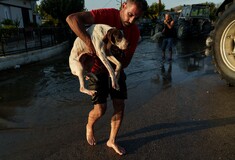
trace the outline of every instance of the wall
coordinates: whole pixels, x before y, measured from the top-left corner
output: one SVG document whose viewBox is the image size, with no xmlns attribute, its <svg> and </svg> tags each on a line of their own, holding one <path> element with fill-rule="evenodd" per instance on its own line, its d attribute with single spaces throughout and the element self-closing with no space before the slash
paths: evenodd
<svg viewBox="0 0 235 160">
<path fill-rule="evenodd" d="M 51 47 L 46 48 L 33 51 L 27 52 L 20 54 L 3 57 L 0 57 L 0 71 L 3 70 L 20 67 L 21 65 L 28 64 L 34 62 L 40 61 L 44 59 L 49 58 L 58 54 L 60 54 L 65 51 L 69 49 L 69 42 L 67 41 L 58 45 Z"/>
</svg>

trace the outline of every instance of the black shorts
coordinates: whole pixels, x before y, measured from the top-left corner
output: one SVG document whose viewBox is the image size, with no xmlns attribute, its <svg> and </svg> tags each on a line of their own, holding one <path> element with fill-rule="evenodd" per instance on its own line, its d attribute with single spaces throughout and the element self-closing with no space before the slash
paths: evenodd
<svg viewBox="0 0 235 160">
<path fill-rule="evenodd" d="M 94 78 L 90 78 L 89 80 L 88 87 L 90 90 L 95 90 L 97 91 L 95 95 L 93 96 L 92 97 L 92 103 L 95 104 L 102 104 L 107 102 L 107 99 L 110 94 L 111 99 L 127 99 L 127 93 L 126 80 L 126 76 L 124 72 L 121 72 L 120 77 L 118 82 L 120 89 L 121 90 L 116 90 L 112 88 L 111 84 L 111 80 L 108 74 L 107 73 L 97 74 L 98 81 L 95 81 Z"/>
</svg>

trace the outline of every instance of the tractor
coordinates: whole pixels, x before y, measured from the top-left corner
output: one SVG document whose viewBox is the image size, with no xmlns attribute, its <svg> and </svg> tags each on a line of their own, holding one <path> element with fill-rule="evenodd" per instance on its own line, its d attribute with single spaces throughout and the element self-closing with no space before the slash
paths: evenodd
<svg viewBox="0 0 235 160">
<path fill-rule="evenodd" d="M 213 62 L 214 62 L 217 73 L 219 73 L 220 77 L 225 80 L 229 86 L 234 86 L 235 84 L 235 1 L 231 0 L 223 0 L 225 1 L 221 4 L 216 13 L 217 17 L 214 27 L 214 30 L 209 33 L 211 34 L 207 37 L 206 42 L 207 47 L 208 47 L 205 54 L 208 55 L 212 55 Z"/>
<path fill-rule="evenodd" d="M 210 11 L 210 6 L 203 4 L 195 4 L 191 5 L 184 5 L 178 19 L 177 32 L 177 38 L 181 39 L 185 39 L 189 37 L 195 37 L 207 35 L 209 34 L 213 27 L 209 17 Z"/>
</svg>

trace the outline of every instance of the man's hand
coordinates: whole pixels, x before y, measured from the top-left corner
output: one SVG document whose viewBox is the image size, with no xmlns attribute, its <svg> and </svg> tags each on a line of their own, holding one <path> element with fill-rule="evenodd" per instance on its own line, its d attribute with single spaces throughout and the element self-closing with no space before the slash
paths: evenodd
<svg viewBox="0 0 235 160">
<path fill-rule="evenodd" d="M 93 44 L 91 40 L 87 43 L 87 47 L 88 53 L 86 54 L 89 54 L 91 56 L 96 56 L 96 51 Z"/>
</svg>

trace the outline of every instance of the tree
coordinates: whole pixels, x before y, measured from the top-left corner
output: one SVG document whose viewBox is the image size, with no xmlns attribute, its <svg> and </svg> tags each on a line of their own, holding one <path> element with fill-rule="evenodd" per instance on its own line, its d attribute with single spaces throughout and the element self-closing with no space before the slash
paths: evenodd
<svg viewBox="0 0 235 160">
<path fill-rule="evenodd" d="M 60 24 L 64 25 L 66 22 L 65 20 L 68 15 L 75 12 L 83 11 L 84 9 L 84 0 L 42 0 L 39 6 L 40 14 L 41 12 L 44 16 L 48 16 L 49 15 L 53 18 L 58 20 Z"/>
<path fill-rule="evenodd" d="M 205 4 L 209 6 L 210 6 L 210 18 L 211 20 L 215 20 L 216 19 L 216 15 L 217 9 L 215 3 L 211 2 L 212 3 L 207 2 L 205 3 L 203 4 Z"/>
<path fill-rule="evenodd" d="M 147 16 L 152 19 L 156 19 L 159 15 L 159 14 L 161 12 L 165 9 L 165 5 L 161 3 L 160 7 L 158 3 L 155 2 L 153 3 L 152 4 L 148 9 L 147 12 Z M 160 11 L 158 10 L 160 9 Z"/>
</svg>

